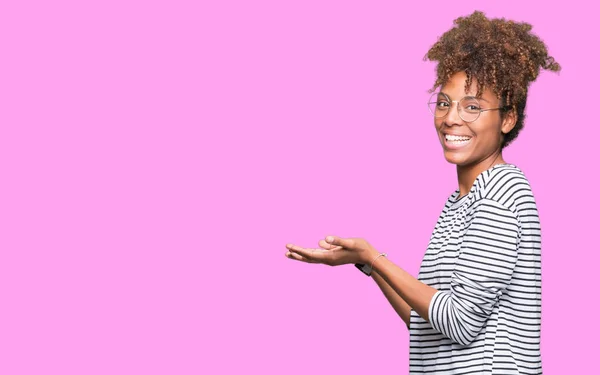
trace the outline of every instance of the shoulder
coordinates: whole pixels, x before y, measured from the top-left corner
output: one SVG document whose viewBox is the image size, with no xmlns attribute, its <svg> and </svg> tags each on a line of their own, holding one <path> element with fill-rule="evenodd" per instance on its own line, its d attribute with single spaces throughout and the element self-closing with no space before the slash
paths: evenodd
<svg viewBox="0 0 600 375">
<path fill-rule="evenodd" d="M 536 209 L 536 205 L 529 181 L 523 172 L 517 166 L 510 164 L 503 164 L 485 171 L 478 177 L 479 181 L 474 203 L 479 203 L 482 201 L 491 202 L 512 212 L 517 216 L 525 210 Z"/>
</svg>

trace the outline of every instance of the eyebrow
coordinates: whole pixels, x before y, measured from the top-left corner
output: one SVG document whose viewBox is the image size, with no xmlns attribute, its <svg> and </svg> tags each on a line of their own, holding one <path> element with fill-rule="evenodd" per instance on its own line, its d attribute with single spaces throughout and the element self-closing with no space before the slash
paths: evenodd
<svg viewBox="0 0 600 375">
<path fill-rule="evenodd" d="M 442 91 L 440 91 L 439 94 L 442 94 L 446 96 L 451 99 L 452 99 L 451 96 L 446 93 Z M 489 103 L 490 102 L 482 97 L 476 99 L 483 101 L 487 103 Z M 465 95 L 465 97 L 477 97 L 474 95 Z"/>
</svg>

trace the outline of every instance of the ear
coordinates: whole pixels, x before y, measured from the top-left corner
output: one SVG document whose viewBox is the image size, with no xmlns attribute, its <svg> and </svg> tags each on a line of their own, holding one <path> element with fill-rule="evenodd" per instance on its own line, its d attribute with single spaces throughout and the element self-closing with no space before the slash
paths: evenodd
<svg viewBox="0 0 600 375">
<path fill-rule="evenodd" d="M 516 108 L 512 107 L 510 111 L 507 111 L 502 121 L 501 131 L 504 135 L 505 134 L 509 133 L 515 126 L 517 121 L 517 117 Z"/>
</svg>

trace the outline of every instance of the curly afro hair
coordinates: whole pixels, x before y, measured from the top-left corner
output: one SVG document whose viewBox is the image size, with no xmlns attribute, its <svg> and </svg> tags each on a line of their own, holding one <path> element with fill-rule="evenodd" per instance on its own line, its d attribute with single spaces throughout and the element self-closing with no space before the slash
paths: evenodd
<svg viewBox="0 0 600 375">
<path fill-rule="evenodd" d="M 477 83 L 477 96 L 480 96 L 485 87 L 490 88 L 501 101 L 502 116 L 511 111 L 516 110 L 517 120 L 513 129 L 505 135 L 501 148 L 505 147 L 516 138 L 524 124 L 528 85 L 538 77 L 541 68 L 557 72 L 562 68 L 548 53 L 546 45 L 539 37 L 531 33 L 532 26 L 527 23 L 520 23 L 503 19 L 488 19 L 483 12 L 476 11 L 470 15 L 454 19 L 455 26 L 443 34 L 427 53 L 424 60 L 437 61 L 437 78 L 431 92 L 448 81 L 451 76 L 461 70 L 467 74 L 466 91 L 474 78 Z"/>
</svg>

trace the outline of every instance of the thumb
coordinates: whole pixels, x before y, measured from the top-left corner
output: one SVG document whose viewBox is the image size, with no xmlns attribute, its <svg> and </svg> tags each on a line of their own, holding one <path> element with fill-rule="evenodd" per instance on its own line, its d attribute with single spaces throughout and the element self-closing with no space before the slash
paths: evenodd
<svg viewBox="0 0 600 375">
<path fill-rule="evenodd" d="M 326 238 L 326 242 L 330 244 L 335 245 L 341 246 L 347 248 L 352 248 L 353 243 L 351 239 L 345 239 L 335 236 L 327 236 Z"/>
</svg>

